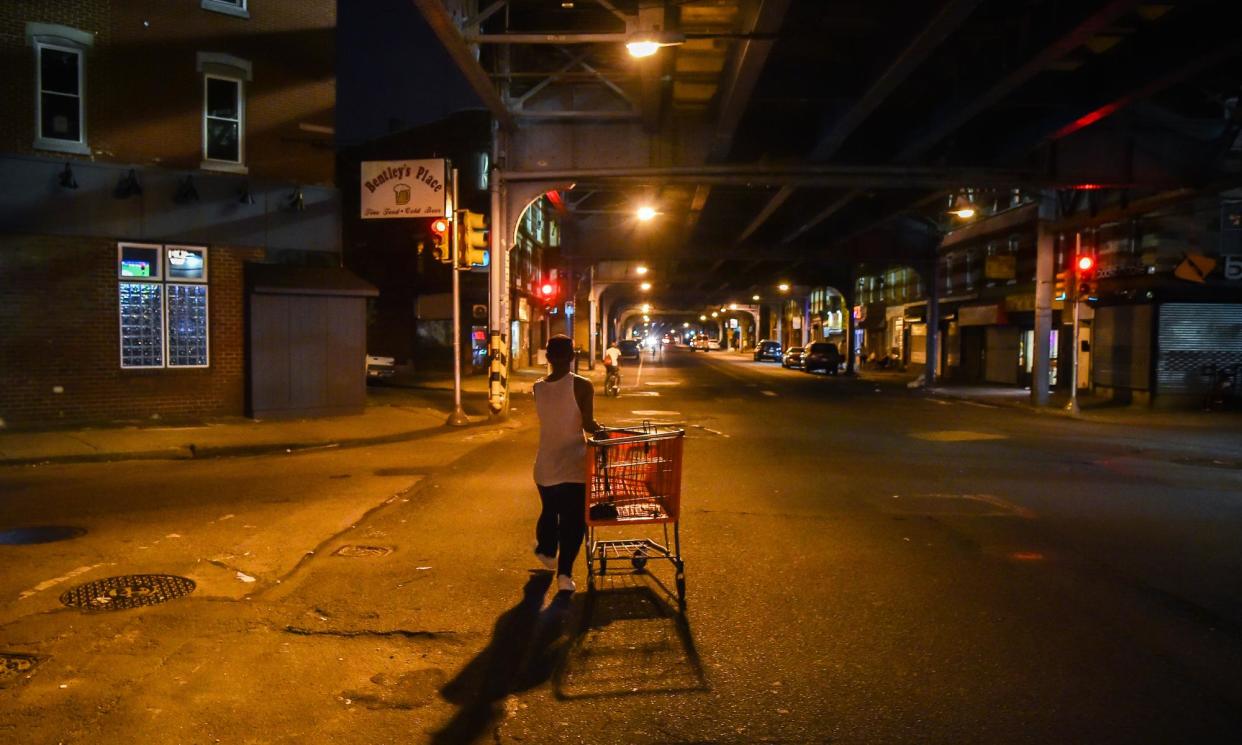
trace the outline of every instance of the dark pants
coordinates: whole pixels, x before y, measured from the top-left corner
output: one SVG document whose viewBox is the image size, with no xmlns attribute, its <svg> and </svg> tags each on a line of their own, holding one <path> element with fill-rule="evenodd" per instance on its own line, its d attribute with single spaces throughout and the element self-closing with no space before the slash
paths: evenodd
<svg viewBox="0 0 1242 745">
<path fill-rule="evenodd" d="M 537 485 L 542 504 L 542 510 L 536 526 L 537 551 L 546 556 L 556 555 L 559 546 L 558 573 L 572 576 L 574 563 L 579 552 L 585 536 L 585 483 L 561 483 L 550 486 Z"/>
</svg>

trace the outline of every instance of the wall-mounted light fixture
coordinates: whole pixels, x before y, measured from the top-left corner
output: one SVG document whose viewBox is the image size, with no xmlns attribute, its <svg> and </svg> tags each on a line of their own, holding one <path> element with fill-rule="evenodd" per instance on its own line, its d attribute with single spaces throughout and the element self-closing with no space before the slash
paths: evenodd
<svg viewBox="0 0 1242 745">
<path fill-rule="evenodd" d="M 300 212 L 305 210 L 305 203 L 303 191 L 301 186 L 297 186 L 288 198 L 288 206 L 290 210 Z"/>
<path fill-rule="evenodd" d="M 173 201 L 178 204 L 186 204 L 200 201 L 200 198 L 191 176 L 187 175 L 183 180 L 179 182 L 173 197 Z"/>
<path fill-rule="evenodd" d="M 114 190 L 114 196 L 119 199 L 124 199 L 134 196 L 142 196 L 143 190 L 137 178 L 135 169 L 130 169 L 127 174 L 120 179 Z"/>
<path fill-rule="evenodd" d="M 69 163 L 66 163 L 64 169 L 59 176 L 59 184 L 62 188 L 71 189 L 77 189 L 78 185 L 72 171 Z"/>
</svg>

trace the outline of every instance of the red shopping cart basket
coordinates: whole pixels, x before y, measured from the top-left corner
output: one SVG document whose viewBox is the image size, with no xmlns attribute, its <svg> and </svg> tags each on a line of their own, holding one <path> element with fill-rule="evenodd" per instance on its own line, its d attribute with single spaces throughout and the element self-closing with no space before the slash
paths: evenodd
<svg viewBox="0 0 1242 745">
<path fill-rule="evenodd" d="M 684 564 L 680 553 L 679 526 L 684 429 L 667 426 L 646 424 L 638 428 L 602 429 L 590 442 L 587 457 L 587 497 L 586 510 L 589 589 L 593 590 L 596 573 L 602 576 L 607 573 L 610 559 L 628 561 L 635 570 L 643 571 L 649 559 L 665 559 L 673 564 L 679 605 L 684 608 L 685 600 Z M 596 529 L 660 523 L 663 530 L 663 544 L 648 537 L 597 540 Z"/>
</svg>

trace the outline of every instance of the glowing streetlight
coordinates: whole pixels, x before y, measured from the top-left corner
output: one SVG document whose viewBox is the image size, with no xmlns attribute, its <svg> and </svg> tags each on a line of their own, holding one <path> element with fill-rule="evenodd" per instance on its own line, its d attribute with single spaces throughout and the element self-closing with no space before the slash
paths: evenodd
<svg viewBox="0 0 1242 745">
<path fill-rule="evenodd" d="M 636 214 L 638 220 L 642 222 L 650 222 L 657 214 L 655 208 L 648 205 L 643 205 L 638 208 Z"/>
<path fill-rule="evenodd" d="M 649 313 L 651 308 L 650 304 L 643 304 L 641 307 L 642 312 L 645 314 Z"/>
<path fill-rule="evenodd" d="M 738 305 L 735 303 L 730 303 L 728 307 L 729 307 L 729 310 L 734 311 L 738 310 Z"/>
<path fill-rule="evenodd" d="M 707 316 L 702 314 L 699 316 L 699 320 L 701 321 L 705 321 L 707 320 Z"/>
<path fill-rule="evenodd" d="M 712 318 L 717 318 L 719 314 L 717 314 L 719 313 L 714 311 L 711 315 Z"/>
<path fill-rule="evenodd" d="M 640 286 L 643 291 L 649 291 L 652 287 L 652 283 L 648 282 L 643 282 Z"/>
<path fill-rule="evenodd" d="M 963 207 L 953 211 L 950 213 L 962 219 L 969 219 L 974 217 L 976 213 L 975 209 L 971 207 Z"/>
<path fill-rule="evenodd" d="M 638 58 L 643 58 L 655 55 L 660 50 L 661 46 L 658 42 L 649 40 L 639 40 L 626 43 L 626 47 L 631 56 Z"/>
<path fill-rule="evenodd" d="M 643 319 L 644 323 L 649 323 L 650 319 L 649 316 L 645 315 L 644 314 Z"/>
<path fill-rule="evenodd" d="M 683 327 L 684 329 L 688 329 L 690 327 L 690 323 L 688 322 L 683 322 Z"/>
<path fill-rule="evenodd" d="M 635 268 L 636 275 L 643 276 L 647 274 L 649 270 L 647 266 L 643 265 L 640 265 Z"/>
<path fill-rule="evenodd" d="M 760 301 L 760 295 L 756 294 L 752 296 L 752 300 L 758 302 L 756 301 Z"/>
<path fill-rule="evenodd" d="M 783 293 L 790 291 L 790 285 L 787 283 L 780 283 L 778 286 L 778 290 Z"/>
</svg>

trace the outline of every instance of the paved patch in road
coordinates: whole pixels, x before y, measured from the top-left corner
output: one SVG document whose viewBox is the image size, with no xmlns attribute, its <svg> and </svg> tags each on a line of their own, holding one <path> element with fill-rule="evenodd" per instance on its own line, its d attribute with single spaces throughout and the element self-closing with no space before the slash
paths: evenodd
<svg viewBox="0 0 1242 745">
<path fill-rule="evenodd" d="M 1032 519 L 1036 516 L 1032 511 L 994 495 L 982 494 L 962 494 L 928 493 L 930 494 L 894 495 L 882 501 L 882 507 L 887 512 L 917 515 L 981 517 L 1019 517 L 1025 519 Z"/>
<path fill-rule="evenodd" d="M 947 430 L 943 431 L 914 432 L 909 435 L 914 438 L 935 442 L 957 442 L 980 441 L 1008 439 L 1006 435 L 963 430 Z"/>
</svg>

